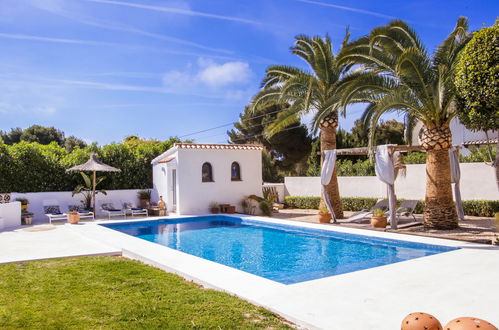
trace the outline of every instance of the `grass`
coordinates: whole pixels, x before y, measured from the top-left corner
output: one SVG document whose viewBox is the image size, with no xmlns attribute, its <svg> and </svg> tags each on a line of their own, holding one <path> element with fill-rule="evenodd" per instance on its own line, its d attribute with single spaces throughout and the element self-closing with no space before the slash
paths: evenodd
<svg viewBox="0 0 499 330">
<path fill-rule="evenodd" d="M 168 328 L 172 329 L 197 328 L 214 328 L 218 329 L 249 328 L 284 329 L 290 328 L 279 317 L 263 308 L 258 307 L 225 293 L 204 289 L 177 276 L 137 262 L 119 257 L 79 257 L 0 265 L 0 329 L 23 328 L 77 329 L 88 328 Z"/>
</svg>

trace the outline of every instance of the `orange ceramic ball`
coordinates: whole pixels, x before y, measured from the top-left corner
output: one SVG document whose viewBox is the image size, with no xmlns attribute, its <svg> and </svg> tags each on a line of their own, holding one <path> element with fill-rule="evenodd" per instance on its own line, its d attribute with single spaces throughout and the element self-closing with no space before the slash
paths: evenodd
<svg viewBox="0 0 499 330">
<path fill-rule="evenodd" d="M 440 322 L 433 316 L 429 314 L 420 312 L 415 312 L 417 313 L 412 313 L 406 316 L 403 320 L 401 326 L 401 330 L 442 330 L 442 326 Z"/>
<path fill-rule="evenodd" d="M 499 329 L 487 321 L 476 318 L 470 317 L 460 317 L 450 321 L 444 328 L 446 330 L 497 330 Z"/>
</svg>

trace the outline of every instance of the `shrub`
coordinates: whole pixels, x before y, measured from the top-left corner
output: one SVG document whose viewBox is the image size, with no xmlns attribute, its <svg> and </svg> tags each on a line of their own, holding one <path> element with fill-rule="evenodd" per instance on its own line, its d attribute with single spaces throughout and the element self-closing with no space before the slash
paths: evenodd
<svg viewBox="0 0 499 330">
<path fill-rule="evenodd" d="M 65 148 L 60 146 L 55 142 L 45 145 L 34 142 L 22 142 L 11 145 L 0 144 L 0 192 L 22 192 L 72 191 L 80 182 L 81 178 L 78 172 L 67 173 L 66 169 L 85 162 L 92 152 L 96 152 L 102 162 L 122 170 L 118 173 L 106 173 L 106 179 L 102 184 L 102 189 L 143 189 L 152 187 L 152 173 L 151 160 L 170 148 L 174 142 L 179 142 L 177 138 L 172 138 L 166 142 L 152 141 L 139 141 L 135 143 L 116 143 L 100 147 L 92 145 L 82 149 L 77 147 L 68 152 Z"/>
<path fill-rule="evenodd" d="M 495 213 L 499 211 L 499 201 L 483 200 L 468 200 L 463 202 L 463 207 L 465 215 L 471 216 L 490 217 L 494 217 Z M 371 209 L 379 198 L 349 197 L 345 197 L 341 199 L 344 211 L 359 211 L 365 209 Z M 285 201 L 286 205 L 291 208 L 308 209 L 319 209 L 320 197 L 310 196 L 305 197 L 293 196 L 286 196 Z M 419 201 L 414 212 L 421 215 L 424 209 L 424 201 Z M 398 200 L 400 203 L 403 199 Z"/>
</svg>

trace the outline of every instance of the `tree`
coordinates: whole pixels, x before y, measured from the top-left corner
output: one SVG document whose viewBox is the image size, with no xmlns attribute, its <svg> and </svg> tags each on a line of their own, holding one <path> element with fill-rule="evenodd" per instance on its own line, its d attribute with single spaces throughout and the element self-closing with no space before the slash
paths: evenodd
<svg viewBox="0 0 499 330">
<path fill-rule="evenodd" d="M 310 70 L 306 70 L 296 67 L 281 65 L 274 65 L 267 68 L 265 77 L 262 82 L 262 89 L 253 99 L 252 108 L 255 112 L 272 104 L 286 104 L 290 105 L 285 110 L 279 113 L 275 121 L 267 127 L 266 134 L 271 136 L 287 127 L 300 121 L 300 116 L 309 113 L 314 113 L 313 122 L 314 131 L 319 129 L 321 150 L 336 149 L 336 130 L 338 126 L 338 112 L 340 97 L 338 91 L 343 73 L 347 70 L 347 66 L 341 65 L 337 60 L 333 52 L 331 39 L 327 36 L 323 38 L 316 36 L 312 38 L 304 35 L 299 35 L 290 51 L 305 61 Z M 343 218 L 343 210 L 340 199 L 336 171 L 334 171 L 331 181 L 325 188 L 331 202 L 337 218 Z M 347 44 L 348 36 L 348 31 L 343 44 Z M 321 204 L 324 208 L 324 201 L 321 196 Z"/>
<path fill-rule="evenodd" d="M 80 184 L 76 186 L 72 193 L 72 197 L 80 193 L 83 197 L 83 200 L 81 200 L 82 205 L 85 210 L 92 210 L 93 192 L 93 184 L 92 179 L 88 175 L 83 172 L 79 172 L 84 181 L 84 184 Z M 96 180 L 96 187 L 106 178 L 104 177 L 98 177 Z M 103 189 L 97 189 L 95 192 L 96 194 L 101 193 L 107 196 L 107 192 Z M 94 211 L 95 213 L 95 208 Z"/>
<path fill-rule="evenodd" d="M 474 130 L 482 130 L 486 132 L 489 130 L 499 130 L 499 23 L 496 22 L 495 26 L 484 28 L 474 33 L 472 38 L 463 50 L 458 63 L 455 82 L 459 97 L 458 115 L 461 122 L 468 128 Z M 499 187 L 499 142 L 496 146 L 496 158 L 494 163 L 496 170 L 497 183 Z M 492 153 L 489 145 L 489 154 L 492 160 Z"/>
<path fill-rule="evenodd" d="M 358 65 L 359 69 L 345 77 L 344 84 L 343 105 L 353 102 L 369 103 L 361 119 L 373 128 L 384 113 L 397 111 L 404 114 L 408 132 L 415 124 L 419 119 L 423 124 L 422 145 L 427 154 L 426 165 L 426 191 L 424 217 L 425 226 L 430 228 L 449 229 L 459 227 L 451 189 L 450 172 L 449 149 L 452 145 L 452 138 L 449 126 L 451 119 L 456 116 L 456 91 L 454 83 L 455 69 L 460 53 L 470 38 L 467 28 L 467 19 L 460 17 L 455 28 L 432 56 L 427 53 L 416 32 L 403 21 L 395 20 L 387 25 L 373 29 L 369 35 L 358 39 L 342 49 L 339 61 L 345 64 Z M 371 130 L 370 137 L 371 145 L 374 141 L 375 130 Z"/>
<path fill-rule="evenodd" d="M 252 113 L 249 107 L 246 107 L 240 115 L 240 121 L 234 124 L 234 129 L 227 132 L 230 143 L 242 144 L 247 143 L 255 143 L 263 145 L 265 149 L 269 152 L 279 172 L 294 175 L 304 175 L 306 170 L 305 162 L 311 148 L 311 139 L 309 136 L 307 127 L 304 125 L 290 125 L 279 132 L 269 137 L 264 134 L 266 129 L 275 119 L 278 113 L 284 110 L 287 107 L 283 105 L 272 105 L 260 111 L 260 115 L 256 116 Z"/>
<path fill-rule="evenodd" d="M 87 146 L 87 144 L 82 140 L 73 136 L 71 136 L 69 137 L 64 139 L 64 148 L 69 152 L 71 152 L 74 148 L 78 147 L 81 149 L 86 148 Z"/>
</svg>

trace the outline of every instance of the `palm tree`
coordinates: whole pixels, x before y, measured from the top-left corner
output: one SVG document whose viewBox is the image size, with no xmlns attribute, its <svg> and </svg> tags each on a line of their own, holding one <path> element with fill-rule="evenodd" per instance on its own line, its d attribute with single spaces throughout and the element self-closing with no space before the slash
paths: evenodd
<svg viewBox="0 0 499 330">
<path fill-rule="evenodd" d="M 341 82 L 341 78 L 348 68 L 339 64 L 333 52 L 331 39 L 327 36 L 323 38 L 318 36 L 310 37 L 303 35 L 299 35 L 290 51 L 304 60 L 307 64 L 310 70 L 304 70 L 300 68 L 290 66 L 276 65 L 267 68 L 265 77 L 262 82 L 262 89 L 253 99 L 252 108 L 254 112 L 273 104 L 287 104 L 286 109 L 279 113 L 275 121 L 267 127 L 266 134 L 270 136 L 295 123 L 300 123 L 300 116 L 310 113 L 314 113 L 312 125 L 314 131 L 320 130 L 321 151 L 336 149 L 336 130 L 338 126 L 338 111 L 341 98 L 337 92 Z M 331 202 L 337 218 L 343 218 L 343 211 L 340 199 L 336 171 L 335 169 L 330 183 L 325 188 Z M 348 30 L 343 45 L 348 42 Z M 321 198 L 321 205 L 324 206 L 324 202 Z"/>
<path fill-rule="evenodd" d="M 425 227 L 447 229 L 458 227 L 457 217 L 452 195 L 450 175 L 450 164 L 448 151 L 452 144 L 452 138 L 449 126 L 451 119 L 456 116 L 456 92 L 454 84 L 455 67 L 460 52 L 469 39 L 467 19 L 459 17 L 456 27 L 438 48 L 432 57 L 428 54 L 415 31 L 402 21 L 398 20 L 372 30 L 370 35 L 359 38 L 343 48 L 338 61 L 346 65 L 356 65 L 356 69 L 344 78 L 343 105 L 361 101 L 369 103 L 362 117 L 365 122 L 369 122 L 371 127 L 370 141 L 373 141 L 376 124 L 381 115 L 390 112 L 398 112 L 404 114 L 407 127 L 406 131 L 410 133 L 416 122 L 421 121 L 424 126 L 422 134 L 422 146 L 427 153 L 426 168 L 426 190 L 424 218 Z"/>
</svg>

